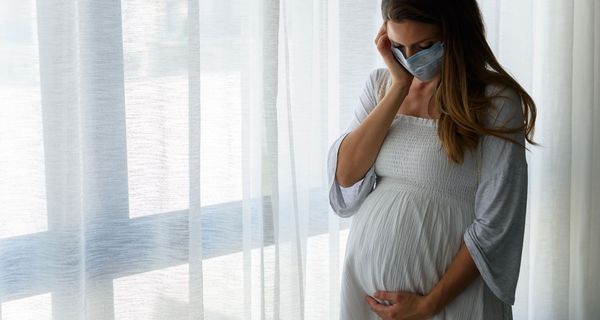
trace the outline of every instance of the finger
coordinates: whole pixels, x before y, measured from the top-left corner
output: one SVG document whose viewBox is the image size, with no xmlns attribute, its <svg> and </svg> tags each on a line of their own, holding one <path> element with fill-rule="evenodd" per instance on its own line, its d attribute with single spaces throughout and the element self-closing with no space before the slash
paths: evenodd
<svg viewBox="0 0 600 320">
<path fill-rule="evenodd" d="M 388 300 L 389 300 L 393 303 L 397 303 L 398 301 L 398 296 L 401 294 L 398 292 L 378 291 L 373 295 L 373 296 L 379 299 Z"/>
<path fill-rule="evenodd" d="M 381 50 L 385 49 L 387 52 L 390 46 L 390 43 L 388 39 L 386 34 L 383 34 L 378 40 L 377 44 L 377 48 Z"/>
<path fill-rule="evenodd" d="M 389 45 L 387 46 L 391 45 L 391 41 L 390 43 L 389 38 L 387 34 L 388 33 L 384 33 L 380 38 L 380 39 L 382 42 L 382 44 Z"/>
<path fill-rule="evenodd" d="M 366 296 L 365 299 L 367 299 L 367 302 L 373 311 L 374 312 L 382 319 L 386 319 L 388 318 L 384 316 L 387 314 L 389 306 L 383 305 L 384 304 L 379 304 L 376 300 L 369 296 Z"/>
<path fill-rule="evenodd" d="M 380 28 L 374 40 L 375 40 L 376 45 L 378 41 L 378 40 L 381 36 L 382 35 L 386 33 L 386 27 L 385 22 Z"/>
<path fill-rule="evenodd" d="M 368 304 L 369 303 L 371 305 L 386 305 L 380 302 L 382 300 L 378 300 L 372 297 L 373 296 L 366 295 L 365 298 Z"/>
<path fill-rule="evenodd" d="M 386 34 L 385 31 L 386 30 L 380 30 L 376 36 L 374 40 L 374 41 L 376 45 L 381 37 L 382 36 Z"/>
<path fill-rule="evenodd" d="M 380 316 L 388 312 L 391 307 L 392 306 L 388 306 L 381 304 L 379 304 L 376 300 L 369 296 L 366 297 L 368 303 L 373 311 L 380 315 Z"/>
</svg>

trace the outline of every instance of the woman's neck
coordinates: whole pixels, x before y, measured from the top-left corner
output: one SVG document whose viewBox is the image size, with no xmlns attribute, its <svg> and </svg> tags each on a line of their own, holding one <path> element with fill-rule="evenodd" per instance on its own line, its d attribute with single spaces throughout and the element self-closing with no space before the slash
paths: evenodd
<svg viewBox="0 0 600 320">
<path fill-rule="evenodd" d="M 433 79 L 427 82 L 422 82 L 417 77 L 413 78 L 409 92 L 413 94 L 414 96 L 419 97 L 423 97 L 423 98 L 432 96 L 438 83 L 440 79 L 440 74 L 438 73 Z"/>
</svg>

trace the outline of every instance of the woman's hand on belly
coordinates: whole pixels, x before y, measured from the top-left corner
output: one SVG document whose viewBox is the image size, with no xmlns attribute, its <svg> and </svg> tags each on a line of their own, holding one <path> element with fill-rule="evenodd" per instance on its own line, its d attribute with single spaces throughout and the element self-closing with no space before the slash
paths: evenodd
<svg viewBox="0 0 600 320">
<path fill-rule="evenodd" d="M 381 304 L 371 296 L 365 296 L 367 302 L 373 311 L 379 315 L 384 320 L 414 320 L 427 319 L 434 315 L 424 296 L 409 292 L 399 292 L 379 291 L 374 294 L 374 297 L 380 300 L 385 300 L 390 302 L 390 305 Z"/>
</svg>

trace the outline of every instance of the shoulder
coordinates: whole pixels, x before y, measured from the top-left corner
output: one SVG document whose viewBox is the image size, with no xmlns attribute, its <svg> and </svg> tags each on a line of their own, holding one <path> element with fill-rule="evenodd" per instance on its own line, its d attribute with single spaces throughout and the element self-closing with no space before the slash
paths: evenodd
<svg viewBox="0 0 600 320">
<path fill-rule="evenodd" d="M 376 88 L 378 87 L 385 81 L 389 74 L 389 72 L 387 68 L 382 68 L 378 67 L 371 70 L 368 76 L 368 81 L 372 86 Z"/>
<path fill-rule="evenodd" d="M 374 96 L 376 101 L 378 101 L 384 96 L 386 91 L 390 84 L 390 74 L 388 68 L 375 68 L 370 71 L 367 82 L 367 86 L 369 90 Z"/>
<path fill-rule="evenodd" d="M 526 154 L 525 149 L 526 142 L 524 129 L 509 133 L 500 133 L 503 138 L 489 134 L 485 134 L 480 141 L 480 145 L 483 149 L 482 158 L 482 170 L 481 181 L 487 181 L 492 178 L 501 175 L 505 175 L 512 170 L 511 179 L 521 179 L 526 178 L 526 172 L 524 178 L 521 170 L 527 170 Z M 491 99 L 490 105 L 484 121 L 487 128 L 494 129 L 512 129 L 524 126 L 524 117 L 521 98 L 517 90 L 511 87 L 492 85 L 486 86 L 486 92 Z M 513 170 L 518 170 L 519 174 L 514 174 Z"/>
<path fill-rule="evenodd" d="M 389 74 L 389 70 L 387 68 L 383 67 L 378 67 L 373 69 L 372 68 L 371 74 L 379 79 L 380 79 L 383 77 L 384 77 Z"/>
<path fill-rule="evenodd" d="M 487 84 L 485 91 L 486 96 L 491 98 L 491 104 L 490 104 L 485 122 L 486 126 L 499 127 L 513 127 L 521 125 L 524 120 L 521 97 L 516 89 L 509 86 L 494 84 Z"/>
<path fill-rule="evenodd" d="M 513 100 L 520 100 L 520 96 L 515 88 L 509 86 L 491 83 L 486 85 L 485 91 L 487 96 L 498 98 Z"/>
</svg>

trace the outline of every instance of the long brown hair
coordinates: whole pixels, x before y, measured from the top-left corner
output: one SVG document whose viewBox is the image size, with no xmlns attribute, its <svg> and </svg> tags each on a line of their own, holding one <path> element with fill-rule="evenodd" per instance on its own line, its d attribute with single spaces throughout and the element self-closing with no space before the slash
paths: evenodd
<svg viewBox="0 0 600 320">
<path fill-rule="evenodd" d="M 515 79 L 504 70 L 495 57 L 485 38 L 485 30 L 481 13 L 476 0 L 382 0 L 381 10 L 384 21 L 395 21 L 410 20 L 437 25 L 441 28 L 444 46 L 444 56 L 441 69 L 441 77 L 434 94 L 437 110 L 439 114 L 437 133 L 450 160 L 459 164 L 463 162 L 465 149 L 473 150 L 477 148 L 480 136 L 488 134 L 513 142 L 527 149 L 523 144 L 501 134 L 506 133 L 524 132 L 526 141 L 533 145 L 539 145 L 532 140 L 536 116 L 536 106 L 534 101 Z M 495 96 L 486 96 L 486 87 L 490 83 L 514 90 L 520 97 L 523 110 L 524 122 L 522 126 L 515 128 L 488 128 L 483 125 L 483 121 Z"/>
</svg>

